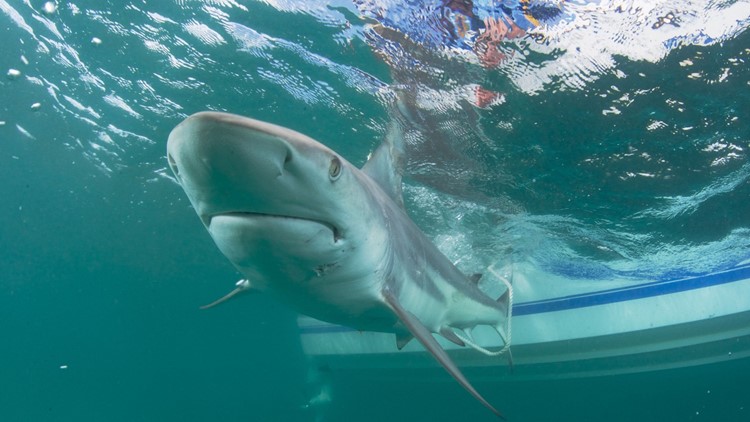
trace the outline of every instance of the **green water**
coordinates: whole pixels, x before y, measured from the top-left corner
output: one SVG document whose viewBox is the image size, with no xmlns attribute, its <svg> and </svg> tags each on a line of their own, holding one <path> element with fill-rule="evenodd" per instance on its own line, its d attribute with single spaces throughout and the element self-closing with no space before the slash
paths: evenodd
<svg viewBox="0 0 750 422">
<path fill-rule="evenodd" d="M 405 82 L 365 40 L 365 22 L 343 10 L 351 26 L 327 22 L 314 13 L 285 13 L 264 3 L 221 1 L 62 1 L 53 15 L 42 12 L 44 2 L 0 0 L 0 72 L 20 71 L 0 80 L 0 359 L 0 421 L 274 421 L 491 420 L 492 416 L 451 380 L 371 380 L 342 373 L 332 373 L 333 401 L 319 414 L 303 407 L 312 393 L 293 311 L 264 297 L 246 297 L 207 312 L 197 308 L 225 293 L 240 276 L 218 251 L 165 166 L 165 141 L 171 129 L 187 115 L 204 109 L 225 110 L 288 126 L 314 137 L 360 166 L 382 137 L 392 112 L 387 86 Z M 653 63 L 616 56 L 614 65 L 577 90 L 556 79 L 533 95 L 512 84 L 509 69 L 492 71 L 435 56 L 434 65 L 456 73 L 424 78 L 422 87 L 439 90 L 473 82 L 505 95 L 505 103 L 489 108 L 423 110 L 410 151 L 405 202 L 418 225 L 469 272 L 510 256 L 563 274 L 597 278 L 619 273 L 634 278 L 700 273 L 730 267 L 750 256 L 750 173 L 746 150 L 750 147 L 750 35 L 742 33 L 710 46 L 685 45 Z M 713 365 L 623 376 L 567 380 L 480 382 L 476 386 L 513 421 L 663 421 L 668 420 L 745 421 L 750 407 L 749 362 L 739 360 Z M 267 36 L 233 37 L 231 23 Z M 621 114 L 602 113 L 615 106 Z M 434 143 L 423 143 L 426 132 Z"/>
</svg>

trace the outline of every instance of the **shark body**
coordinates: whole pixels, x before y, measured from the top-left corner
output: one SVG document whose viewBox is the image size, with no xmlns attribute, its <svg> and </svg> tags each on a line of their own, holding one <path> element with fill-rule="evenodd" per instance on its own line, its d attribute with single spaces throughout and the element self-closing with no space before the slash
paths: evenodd
<svg viewBox="0 0 750 422">
<path fill-rule="evenodd" d="M 478 325 L 490 325 L 502 335 L 508 313 L 508 302 L 488 297 L 441 253 L 409 218 L 403 206 L 398 150 L 392 142 L 383 142 L 361 170 L 322 144 L 290 129 L 236 115 L 214 112 L 201 112 L 186 119 L 171 132 L 166 149 L 169 165 L 219 249 L 247 279 L 239 281 L 236 290 L 229 295 L 249 289 L 267 292 L 301 312 L 318 319 L 360 330 L 395 333 L 399 348 L 415 337 L 459 383 L 496 415 L 503 416 L 477 392 L 431 334 L 436 333 L 463 347 L 466 337 L 456 333 L 468 333 Z"/>
</svg>

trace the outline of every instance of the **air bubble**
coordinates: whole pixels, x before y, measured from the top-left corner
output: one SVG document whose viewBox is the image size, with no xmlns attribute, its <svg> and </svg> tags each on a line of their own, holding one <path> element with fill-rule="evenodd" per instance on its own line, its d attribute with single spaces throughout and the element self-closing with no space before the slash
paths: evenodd
<svg viewBox="0 0 750 422">
<path fill-rule="evenodd" d="M 57 6 L 55 2 L 49 1 L 44 4 L 43 9 L 44 13 L 50 15 L 54 14 L 57 10 Z"/>
</svg>

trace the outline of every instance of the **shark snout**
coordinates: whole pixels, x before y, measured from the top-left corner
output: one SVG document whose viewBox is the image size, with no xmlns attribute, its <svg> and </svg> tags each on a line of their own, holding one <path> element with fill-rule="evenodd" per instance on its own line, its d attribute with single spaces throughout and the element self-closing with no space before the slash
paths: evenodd
<svg viewBox="0 0 750 422">
<path fill-rule="evenodd" d="M 167 154 L 169 165 L 178 178 L 187 177 L 194 179 L 219 175 L 236 178 L 238 182 L 245 182 L 249 179 L 265 179 L 283 174 L 284 168 L 292 159 L 293 151 L 289 144 L 282 138 L 266 132 L 252 124 L 257 122 L 250 119 L 237 119 L 236 116 L 213 112 L 202 112 L 191 116 L 176 127 L 170 134 L 167 144 Z"/>
<path fill-rule="evenodd" d="M 215 215 L 231 213 L 245 213 L 274 215 L 315 220 L 327 220 L 318 210 L 321 200 L 327 207 L 330 201 L 322 197 L 323 191 L 332 183 L 329 179 L 330 152 L 322 146 L 305 139 L 301 135 L 284 128 L 255 120 L 223 113 L 203 112 L 191 116 L 177 126 L 170 134 L 167 144 L 167 161 L 178 183 L 182 186 L 200 217 L 207 226 Z"/>
</svg>

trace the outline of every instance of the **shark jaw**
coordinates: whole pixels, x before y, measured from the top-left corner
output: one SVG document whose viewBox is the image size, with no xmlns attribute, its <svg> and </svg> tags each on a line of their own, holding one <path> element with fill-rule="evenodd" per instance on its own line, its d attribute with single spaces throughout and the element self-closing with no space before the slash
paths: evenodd
<svg viewBox="0 0 750 422">
<path fill-rule="evenodd" d="M 172 170 L 219 249 L 237 269 L 251 279 L 256 289 L 267 291 L 305 314 L 361 329 L 390 331 L 397 318 L 383 316 L 386 307 L 378 302 L 381 280 L 370 275 L 386 262 L 386 234 L 381 230 L 383 218 L 373 211 L 380 207 L 372 198 L 370 190 L 379 190 L 372 182 L 360 183 L 360 171 L 329 149 L 306 136 L 278 126 L 229 114 L 205 112 L 192 116 L 173 129 L 168 141 L 168 161 Z M 357 318 L 362 314 L 376 314 L 375 318 Z M 359 224 L 363 219 L 371 224 Z"/>
<path fill-rule="evenodd" d="M 219 249 L 246 278 L 237 283 L 237 289 L 206 307 L 220 303 L 240 292 L 250 290 L 267 291 L 299 311 L 318 319 L 363 330 L 396 333 L 399 348 L 415 337 L 457 382 L 498 417 L 503 416 L 477 392 L 431 334 L 438 334 L 459 345 L 471 344 L 469 335 L 466 342 L 454 330 L 469 331 L 479 325 L 489 325 L 501 334 L 509 314 L 508 304 L 488 298 L 434 246 L 409 218 L 402 206 L 400 171 L 395 164 L 404 162 L 395 143 L 383 142 L 361 171 L 317 141 L 289 129 L 227 113 L 203 112 L 189 117 L 171 132 L 167 145 L 167 159 L 172 170 Z"/>
<path fill-rule="evenodd" d="M 266 247 L 288 251 L 290 255 L 298 258 L 311 255 L 308 250 L 323 251 L 323 255 L 333 255 L 336 248 L 344 242 L 338 235 L 338 230 L 329 224 L 309 219 L 274 215 L 239 212 L 215 214 L 210 218 L 207 228 L 212 237 L 227 258 L 238 265 L 245 263 L 247 266 L 258 261 L 264 251 L 254 249 L 259 240 L 263 239 Z"/>
<path fill-rule="evenodd" d="M 323 221 L 305 218 L 283 215 L 264 214 L 244 211 L 238 212 L 228 212 L 205 216 L 207 228 L 211 231 L 211 224 L 216 217 L 221 222 L 227 219 L 237 219 L 256 220 L 260 221 L 277 219 L 281 223 L 287 223 L 290 227 L 297 223 L 304 224 L 315 224 L 323 227 L 327 229 L 331 232 L 332 238 L 334 243 L 340 241 L 342 237 L 339 229 L 331 223 Z"/>
</svg>

